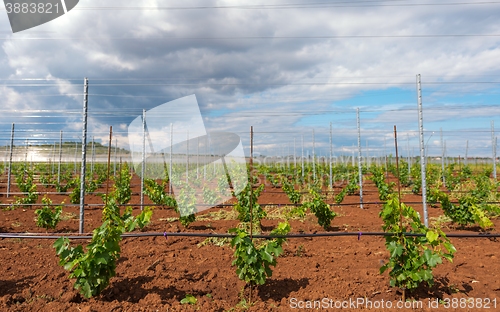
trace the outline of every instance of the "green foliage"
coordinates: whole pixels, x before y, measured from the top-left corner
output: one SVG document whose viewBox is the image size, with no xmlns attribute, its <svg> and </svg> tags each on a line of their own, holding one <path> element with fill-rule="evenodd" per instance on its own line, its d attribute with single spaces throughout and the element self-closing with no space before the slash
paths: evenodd
<svg viewBox="0 0 500 312">
<path fill-rule="evenodd" d="M 448 190 L 453 190 L 459 184 L 461 180 L 461 177 L 458 173 L 457 175 L 454 173 L 455 169 L 455 165 L 456 164 L 452 163 L 445 167 L 444 177 L 445 175 L 446 186 Z"/>
<path fill-rule="evenodd" d="M 186 227 L 191 223 L 195 221 L 196 205 L 195 207 L 196 199 L 192 193 L 192 192 L 182 189 L 176 200 L 171 196 L 166 193 L 165 188 L 166 185 L 164 181 L 161 185 L 155 181 L 151 179 L 145 179 L 145 187 L 144 192 L 155 204 L 165 206 L 173 207 L 175 211 L 179 213 L 179 207 L 183 207 L 187 211 L 183 211 L 182 215 L 179 219 L 182 225 Z"/>
<path fill-rule="evenodd" d="M 61 237 L 53 244 L 57 254 L 60 258 L 60 265 L 70 272 L 69 278 L 75 278 L 76 280 L 74 285 L 75 289 L 79 290 L 84 297 L 89 298 L 100 294 L 106 288 L 109 283 L 110 278 L 116 275 L 116 263 L 120 255 L 120 248 L 119 243 L 121 239 L 121 234 L 125 231 L 127 223 L 132 219 L 126 214 L 122 217 L 120 216 L 119 207 L 114 197 L 110 196 L 103 211 L 103 224 L 98 228 L 93 231 L 92 239 L 85 252 L 82 246 L 71 247 L 69 239 Z"/>
<path fill-rule="evenodd" d="M 196 205 L 196 199 L 194 193 L 190 190 L 187 191 L 183 188 L 180 192 L 177 197 L 178 205 L 179 212 L 181 213 L 179 220 L 184 227 L 187 227 L 191 223 L 195 221 L 195 213 L 197 212 Z"/>
<path fill-rule="evenodd" d="M 282 245 L 286 238 L 275 238 L 270 240 L 266 240 L 261 244 L 256 246 L 250 238 L 250 235 L 244 230 L 234 228 L 229 230 L 229 233 L 236 233 L 235 237 L 231 240 L 231 245 L 235 250 L 234 255 L 235 259 L 231 264 L 237 266 L 236 272 L 239 278 L 247 283 L 261 285 L 265 284 L 267 278 L 272 276 L 271 266 L 276 266 L 277 262 L 277 257 L 283 253 Z M 290 230 L 290 225 L 285 222 L 278 225 L 271 233 L 271 235 L 286 235 Z"/>
<path fill-rule="evenodd" d="M 469 185 L 464 185 L 465 188 L 469 189 L 470 195 L 476 198 L 481 201 L 497 201 L 498 195 L 497 188 L 498 190 L 498 184 L 492 181 L 490 178 L 483 175 L 478 175 L 473 177 L 473 182 Z"/>
<path fill-rule="evenodd" d="M 149 207 L 145 207 L 138 216 L 134 218 L 132 214 L 132 207 L 128 206 L 125 211 L 121 218 L 123 222 L 124 226 L 124 231 L 129 232 L 133 231 L 137 226 L 142 230 L 149 224 L 153 213 L 153 210 Z"/>
<path fill-rule="evenodd" d="M 61 219 L 60 218 L 62 211 L 62 206 L 57 206 L 53 209 L 51 208 L 52 202 L 48 197 L 44 196 L 42 199 L 44 206 L 40 209 L 35 210 L 35 214 L 37 215 L 36 221 L 36 225 L 39 227 L 45 228 L 46 230 L 51 229 L 55 229 L 57 225 Z"/>
<path fill-rule="evenodd" d="M 177 203 L 175 199 L 171 196 L 166 193 L 165 188 L 166 185 L 164 181 L 161 185 L 155 181 L 151 179 L 145 179 L 144 183 L 145 185 L 144 192 L 149 198 L 152 202 L 158 205 L 166 206 L 170 207 L 177 208 Z"/>
<path fill-rule="evenodd" d="M 68 183 L 69 186 L 69 184 L 74 187 L 69 196 L 70 198 L 70 202 L 73 204 L 78 204 L 80 201 L 81 184 L 80 180 L 81 181 L 79 177 L 75 177 L 72 181 Z M 98 181 L 96 180 L 92 180 L 90 181 L 86 181 L 85 189 L 85 193 L 87 194 L 92 193 L 96 191 L 98 187 Z"/>
<path fill-rule="evenodd" d="M 337 194 L 336 194 L 334 198 L 336 203 L 339 204 L 341 204 L 345 197 L 347 193 L 346 188 L 344 188 Z"/>
<path fill-rule="evenodd" d="M 311 199 L 303 204 L 303 206 L 309 208 L 313 214 L 314 213 L 318 220 L 318 224 L 326 230 L 330 227 L 331 222 L 334 218 L 336 216 L 335 212 L 331 210 L 329 205 L 325 203 L 324 199 L 322 198 L 320 194 L 315 191 L 312 188 L 309 192 L 311 196 Z"/>
<path fill-rule="evenodd" d="M 458 199 L 458 205 L 451 203 L 448 195 L 441 191 L 436 191 L 436 195 L 440 201 L 444 214 L 448 217 L 455 223 L 462 225 L 478 224 L 481 228 L 485 229 L 493 226 L 493 224 L 486 214 L 482 207 L 482 205 L 477 198 L 469 194 L 466 194 Z"/>
<path fill-rule="evenodd" d="M 472 177 L 472 170 L 470 166 L 466 165 L 462 168 L 460 175 L 462 179 L 463 180 L 464 180 L 468 179 Z"/>
<path fill-rule="evenodd" d="M 123 215 L 120 215 L 120 209 L 116 199 L 116 192 L 112 192 L 108 197 L 104 196 L 106 203 L 102 215 L 103 222 L 101 226 L 93 231 L 93 235 L 90 244 L 86 246 L 86 252 L 80 244 L 76 247 L 71 247 L 69 239 L 62 237 L 57 240 L 53 245 L 60 258 L 59 264 L 70 272 L 69 278 L 76 278 L 74 286 L 84 297 L 89 298 L 100 294 L 108 285 L 111 277 L 116 276 L 116 265 L 120 255 L 120 247 L 121 235 L 126 231 L 133 231 L 136 226 L 142 228 L 148 224 L 152 215 L 152 211 L 148 208 L 144 209 L 135 219 L 132 215 L 132 208 L 128 207 Z"/>
<path fill-rule="evenodd" d="M 439 190 L 439 186 L 435 188 L 431 187 L 430 187 L 426 189 L 426 200 L 432 207 L 436 207 L 436 204 L 439 200 L 439 195 L 441 191 Z"/>
<path fill-rule="evenodd" d="M 132 175 L 130 174 L 129 169 L 126 162 L 122 167 L 115 179 L 114 184 L 114 190 L 115 196 L 117 203 L 122 205 L 126 204 L 130 201 L 132 192 L 131 193 L 131 188 L 130 183 Z"/>
<path fill-rule="evenodd" d="M 437 165 L 433 164 L 428 164 L 426 168 L 426 182 L 427 188 L 431 187 L 435 185 L 439 182 L 441 177 L 440 173 L 440 169 Z"/>
<path fill-rule="evenodd" d="M 266 216 L 266 213 L 257 202 L 260 195 L 264 188 L 264 185 L 262 184 L 257 188 L 252 190 L 252 184 L 248 182 L 245 187 L 239 194 L 235 194 L 237 201 L 234 207 L 238 214 L 238 219 L 242 222 L 250 222 L 250 209 L 252 209 L 253 219 L 259 221 Z M 250 202 L 252 202 L 252 207 L 250 207 Z"/>
<path fill-rule="evenodd" d="M 453 190 L 461 183 L 465 181 L 466 181 L 472 177 L 472 169 L 467 165 L 463 167 L 462 168 L 460 172 L 459 171 L 455 169 L 456 163 L 452 163 L 445 167 L 444 175 L 446 183 L 446 186 L 448 190 Z"/>
<path fill-rule="evenodd" d="M 293 217 L 295 216 L 300 218 L 304 218 L 306 215 L 307 209 L 308 209 L 307 205 L 297 205 L 291 210 L 287 216 L 288 217 Z"/>
<path fill-rule="evenodd" d="M 47 188 L 52 186 L 52 175 L 48 173 L 43 173 L 43 171 L 40 175 L 39 180 L 42 185 L 43 186 Z"/>
<path fill-rule="evenodd" d="M 490 178 L 491 174 L 492 176 L 493 168 L 489 167 L 485 167 L 487 168 L 484 168 L 482 173 L 480 174 L 485 177 Z"/>
<path fill-rule="evenodd" d="M 72 191 L 69 196 L 70 198 L 70 202 L 73 204 L 79 204 L 80 200 L 80 193 L 81 187 L 80 182 L 80 178 L 76 177 L 73 180 L 72 184 L 74 185 L 74 189 Z"/>
<path fill-rule="evenodd" d="M 357 190 L 359 190 L 359 176 L 356 174 L 355 174 L 351 176 L 348 183 L 345 188 L 346 190 L 347 195 L 354 195 Z"/>
<path fill-rule="evenodd" d="M 451 262 L 456 249 L 445 235 L 440 229 L 429 229 L 423 225 L 417 212 L 412 208 L 402 203 L 400 204 L 396 196 L 391 195 L 380 212 L 380 216 L 384 222 L 383 231 L 399 234 L 392 236 L 386 236 L 386 247 L 390 254 L 389 262 L 382 266 L 380 270 L 381 274 L 390 269 L 389 273 L 391 286 L 412 290 L 418 287 L 425 282 L 430 286 L 434 284 L 434 279 L 432 271 L 438 264 L 442 263 L 442 257 Z M 405 233 L 412 233 L 421 234 L 421 236 L 409 236 Z"/>
<path fill-rule="evenodd" d="M 87 194 L 95 192 L 98 189 L 99 185 L 98 180 L 96 179 L 86 180 L 85 191 L 86 195 Z"/>
<path fill-rule="evenodd" d="M 347 184 L 334 198 L 336 203 L 339 204 L 342 202 L 346 195 L 351 195 L 355 194 L 356 191 L 359 190 L 359 176 L 357 175 L 351 175 Z"/>
<path fill-rule="evenodd" d="M 414 194 L 418 194 L 420 191 L 422 183 L 421 176 L 421 169 L 420 164 L 419 162 L 415 162 L 412 166 L 410 170 L 411 170 L 411 175 L 413 179 L 413 183 L 412 192 Z"/>
<path fill-rule="evenodd" d="M 59 192 L 63 193 L 68 191 L 68 189 L 74 186 L 73 184 L 74 180 L 71 177 L 71 172 L 61 172 L 59 180 L 60 180 L 58 183 L 57 178 L 54 183 L 55 183 L 55 187 L 57 192 Z"/>
<path fill-rule="evenodd" d="M 399 162 L 399 179 L 402 187 L 409 187 L 412 183 L 411 178 L 410 180 L 410 175 L 408 171 L 409 164 L 403 159 L 402 158 Z"/>
<path fill-rule="evenodd" d="M 206 186 L 204 187 L 203 188 L 203 197 L 204 203 L 210 205 L 214 205 L 218 203 L 221 199 L 220 198 L 215 191 Z"/>
<path fill-rule="evenodd" d="M 193 305 L 197 303 L 197 298 L 190 294 L 186 294 L 185 298 L 184 298 L 179 302 L 182 304 L 189 304 Z"/>
<path fill-rule="evenodd" d="M 394 182 L 389 183 L 386 183 L 385 178 L 385 174 L 383 170 L 383 168 L 374 166 L 372 166 L 371 171 L 372 175 L 372 179 L 376 186 L 378 190 L 379 194 L 379 199 L 383 201 L 387 200 L 389 197 L 393 192 Z"/>
<path fill-rule="evenodd" d="M 278 188 L 279 186 L 279 180 L 275 175 L 271 174 L 267 174 L 266 177 L 266 178 L 271 184 L 273 188 Z"/>
<path fill-rule="evenodd" d="M 230 194 L 230 192 L 228 190 L 229 186 L 228 181 L 229 181 L 227 177 L 225 176 L 218 178 L 218 192 L 224 196 L 229 196 Z"/>
<path fill-rule="evenodd" d="M 62 193 L 66 193 L 69 188 L 73 187 L 72 183 L 71 182 L 73 181 L 65 181 L 61 180 L 62 183 L 58 183 L 56 180 L 55 183 L 56 191 Z M 65 182 L 67 183 L 64 183 Z"/>
<path fill-rule="evenodd" d="M 25 197 L 16 197 L 16 205 L 26 205 L 35 204 L 38 199 L 38 196 L 36 184 L 33 181 L 33 176 L 34 174 L 32 170 L 28 170 L 24 164 L 16 173 L 16 181 L 17 185 L 21 192 L 26 193 Z"/>
<path fill-rule="evenodd" d="M 282 188 L 283 190 L 287 195 L 291 203 L 296 204 L 297 204 L 300 202 L 301 198 L 301 194 L 299 191 L 295 190 L 293 185 L 291 183 L 290 184 L 286 178 L 283 178 L 282 181 Z"/>
</svg>

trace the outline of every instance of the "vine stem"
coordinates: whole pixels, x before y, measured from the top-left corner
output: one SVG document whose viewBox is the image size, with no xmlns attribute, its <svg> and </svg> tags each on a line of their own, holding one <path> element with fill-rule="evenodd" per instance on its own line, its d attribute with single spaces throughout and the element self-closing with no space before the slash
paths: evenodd
<svg viewBox="0 0 500 312">
<path fill-rule="evenodd" d="M 400 222 L 399 226 L 400 230 L 401 231 L 399 236 L 400 244 L 404 245 L 402 241 L 403 218 L 403 215 L 401 203 L 401 186 L 400 181 L 399 160 L 398 150 L 397 139 L 397 129 L 395 124 L 394 126 L 394 133 L 395 147 L 396 169 L 397 176 L 398 198 L 398 206 L 400 214 Z M 402 300 L 404 303 L 406 299 L 405 292 L 405 288 L 402 288 Z"/>
</svg>

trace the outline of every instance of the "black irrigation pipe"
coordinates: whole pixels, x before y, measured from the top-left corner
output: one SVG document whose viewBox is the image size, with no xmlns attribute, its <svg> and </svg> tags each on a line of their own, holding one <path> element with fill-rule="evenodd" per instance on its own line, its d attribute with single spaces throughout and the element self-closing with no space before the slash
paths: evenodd
<svg viewBox="0 0 500 312">
<path fill-rule="evenodd" d="M 279 209 L 282 206 L 292 206 L 296 207 L 298 206 L 302 206 L 302 204 L 286 203 L 263 203 L 259 205 L 266 207 L 269 206 L 278 206 Z M 29 204 L 3 203 L 0 203 L 0 207 L 4 207 L 19 206 L 19 207 L 26 206 L 41 206 L 45 205 L 41 203 Z M 339 203 L 341 204 L 333 203 L 327 203 L 330 207 L 341 206 L 351 206 L 359 204 L 357 203 Z M 153 204 L 144 204 L 141 206 L 173 208 L 166 205 L 157 204 L 151 203 Z M 219 204 L 213 208 L 235 207 L 235 204 Z M 51 206 L 61 206 L 66 207 L 79 206 L 79 204 L 52 204 Z M 373 201 L 371 202 L 362 202 L 365 204 L 378 204 L 382 205 L 386 202 L 382 201 Z M 126 207 L 129 206 L 135 207 L 139 207 L 142 205 L 139 203 L 135 204 L 121 204 L 120 206 Z M 102 207 L 105 205 L 103 204 L 85 204 L 86 207 Z M 405 204 L 421 204 L 421 201 L 404 201 Z M 484 202 L 487 204 L 500 204 L 500 202 Z M 459 202 L 451 201 L 451 203 L 457 204 Z M 431 207 L 434 209 L 439 209 L 439 207 Z M 204 206 L 208 206 L 212 207 L 212 206 L 207 204 Z M 429 201 L 427 204 L 431 204 Z"/>
<path fill-rule="evenodd" d="M 397 236 L 402 233 L 370 232 L 360 232 L 342 232 L 320 233 L 306 233 L 282 235 L 253 235 L 254 238 L 262 238 L 266 239 L 279 238 L 300 238 L 329 237 L 356 236 L 360 240 L 364 236 Z M 232 238 L 236 236 L 232 234 L 208 233 L 183 233 L 165 232 L 157 233 L 133 233 L 121 234 L 122 238 L 149 237 L 160 237 L 162 236 L 166 238 L 171 237 L 204 237 L 208 238 L 212 237 L 219 238 Z M 89 234 L 81 235 L 51 235 L 31 233 L 0 233 L 0 238 L 48 239 L 57 239 L 61 237 L 65 237 L 69 239 L 90 239 L 93 237 Z M 500 233 L 480 233 L 476 234 L 454 233 L 445 233 L 447 237 L 454 238 L 495 238 L 500 237 Z M 424 234 L 416 233 L 403 233 L 404 235 L 412 237 L 425 236 Z"/>
</svg>

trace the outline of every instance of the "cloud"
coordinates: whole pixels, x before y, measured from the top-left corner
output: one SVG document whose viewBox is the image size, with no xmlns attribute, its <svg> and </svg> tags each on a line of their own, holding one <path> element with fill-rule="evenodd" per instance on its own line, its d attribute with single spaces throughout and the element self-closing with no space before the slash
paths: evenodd
<svg viewBox="0 0 500 312">
<path fill-rule="evenodd" d="M 89 110 L 92 115 L 92 131 L 104 132 L 112 124 L 119 135 L 125 135 L 119 125 L 128 124 L 144 110 L 190 94 L 196 94 L 207 125 L 210 129 L 230 131 L 246 135 L 251 124 L 266 137 L 258 143 L 263 152 L 270 153 L 281 144 L 288 144 L 313 128 L 317 129 L 318 147 L 328 148 L 329 121 L 334 121 L 338 135 L 334 143 L 337 147 L 352 146 L 356 141 L 354 107 L 373 107 L 370 97 L 362 94 L 387 90 L 415 90 L 415 75 L 421 73 L 427 107 L 464 105 L 462 101 L 449 96 L 462 93 L 488 92 L 498 85 L 463 83 L 470 81 L 492 81 L 499 74 L 500 38 L 496 36 L 439 36 L 449 34 L 498 34 L 500 23 L 495 13 L 497 5 L 439 5 L 429 0 L 413 6 L 403 3 L 341 4 L 329 1 L 320 9 L 313 9 L 311 4 L 283 9 L 237 7 L 256 4 L 252 2 L 205 1 L 169 2 L 147 0 L 125 5 L 122 1 L 87 1 L 64 16 L 32 30 L 4 37 L 0 54 L 0 78 L 6 83 L 0 91 L 9 107 L 30 109 L 59 107 L 74 111 L 81 111 L 83 77 L 89 77 Z M 390 132 L 391 124 L 399 122 L 404 131 L 416 131 L 416 125 L 413 98 L 404 101 L 376 106 L 382 111 L 362 116 L 367 140 L 381 144 L 381 133 Z M 434 129 L 438 123 L 473 118 L 475 123 L 498 115 L 498 105 L 481 107 L 483 99 L 479 94 L 473 102 L 481 108 L 451 109 L 437 113 L 427 110 L 426 120 Z M 77 136 L 79 117 L 69 116 L 63 127 Z M 15 83 L 27 84 L 26 78 L 47 78 L 42 86 L 13 87 Z M 0 33 L 8 33 L 7 16 L 0 17 Z M 191 9 L 187 7 L 229 6 L 237 8 Z M 118 8 L 127 6 L 143 9 L 112 10 L 97 7 Z"/>
</svg>

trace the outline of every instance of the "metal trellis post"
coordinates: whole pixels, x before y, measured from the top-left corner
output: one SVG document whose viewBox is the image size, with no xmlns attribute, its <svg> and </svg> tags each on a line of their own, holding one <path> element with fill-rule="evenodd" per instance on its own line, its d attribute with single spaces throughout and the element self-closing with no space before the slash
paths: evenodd
<svg viewBox="0 0 500 312">
<path fill-rule="evenodd" d="M 420 148 L 421 170 L 421 181 L 422 199 L 424 222 L 425 226 L 428 226 L 428 217 L 426 201 L 426 166 L 425 147 L 424 142 L 423 121 L 422 100 L 420 74 L 417 74 L 417 85 L 418 107 L 418 116 L 419 128 Z"/>
<path fill-rule="evenodd" d="M 147 110 L 143 109 L 143 116 L 142 120 L 143 124 L 143 128 L 142 147 L 142 153 L 141 182 L 140 198 L 141 210 L 142 211 L 144 207 L 144 180 L 146 168 L 145 164 L 146 158 L 145 160 L 146 148 L 145 142 L 146 140 L 146 111 Z"/>
<path fill-rule="evenodd" d="M 362 168 L 361 149 L 361 145 L 360 124 L 360 120 L 359 109 L 358 107 L 356 111 L 357 115 L 357 120 L 358 140 L 358 172 L 360 192 L 360 208 L 363 209 L 363 193 L 362 172 Z"/>
<path fill-rule="evenodd" d="M 82 157 L 80 179 L 80 213 L 79 228 L 79 232 L 81 235 L 84 231 L 84 206 L 85 184 L 86 162 L 86 150 L 87 128 L 87 122 L 88 100 L 88 80 L 86 77 L 84 80 L 84 88 L 83 111 L 83 116 L 82 121 L 83 125 L 82 130 Z"/>
</svg>

